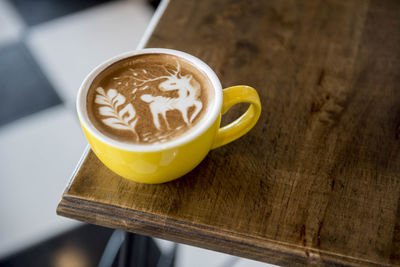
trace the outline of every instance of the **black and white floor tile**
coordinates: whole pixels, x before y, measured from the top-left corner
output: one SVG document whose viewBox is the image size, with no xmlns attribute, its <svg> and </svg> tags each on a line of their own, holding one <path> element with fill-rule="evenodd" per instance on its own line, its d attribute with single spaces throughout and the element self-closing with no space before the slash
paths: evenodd
<svg viewBox="0 0 400 267">
<path fill-rule="evenodd" d="M 61 194 L 87 143 L 83 135 L 75 114 L 75 98 L 80 84 L 84 78 L 93 68 L 104 60 L 123 52 L 136 48 L 152 17 L 154 10 L 149 3 L 153 4 L 158 1 L 133 0 L 128 1 L 94 0 L 75 1 L 65 0 L 0 0 L 0 218 L 0 259 L 66 231 L 77 227 L 80 223 L 56 215 L 55 210 Z M 213 267 L 221 266 L 250 267 L 267 266 L 263 264 L 189 246 L 180 245 L 174 266 L 206 266 Z M 171 242 L 155 239 L 161 250 L 168 251 L 172 246 Z"/>
</svg>

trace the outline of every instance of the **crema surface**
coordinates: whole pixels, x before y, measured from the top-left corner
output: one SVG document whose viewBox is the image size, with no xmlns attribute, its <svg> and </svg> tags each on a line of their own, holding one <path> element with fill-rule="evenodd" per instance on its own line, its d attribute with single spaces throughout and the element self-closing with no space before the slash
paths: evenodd
<svg viewBox="0 0 400 267">
<path fill-rule="evenodd" d="M 204 73 L 188 61 L 177 56 L 162 54 L 145 54 L 130 57 L 114 63 L 101 72 L 93 81 L 88 92 L 86 106 L 90 121 L 102 134 L 121 142 L 137 144 L 154 144 L 167 142 L 185 134 L 199 126 L 211 105 L 214 95 L 211 82 Z"/>
</svg>

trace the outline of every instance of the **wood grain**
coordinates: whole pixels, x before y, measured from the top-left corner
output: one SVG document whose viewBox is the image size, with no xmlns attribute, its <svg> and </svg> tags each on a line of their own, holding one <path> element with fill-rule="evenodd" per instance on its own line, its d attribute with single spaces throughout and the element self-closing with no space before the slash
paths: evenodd
<svg viewBox="0 0 400 267">
<path fill-rule="evenodd" d="M 258 89 L 263 107 L 263 112 L 256 127 L 240 140 L 211 152 L 195 170 L 178 180 L 160 185 L 142 185 L 121 178 L 110 171 L 90 152 L 67 188 L 57 209 L 58 214 L 91 223 L 159 237 L 280 265 L 320 265 L 380 266 L 400 265 L 400 17 L 400 1 L 277 0 L 265 1 L 194 1 L 172 0 L 148 43 L 148 47 L 163 47 L 181 50 L 199 57 L 214 69 L 225 87 L 240 84 L 247 84 Z M 239 106 L 225 115 L 224 122 L 231 121 L 241 113 L 244 108 Z"/>
</svg>

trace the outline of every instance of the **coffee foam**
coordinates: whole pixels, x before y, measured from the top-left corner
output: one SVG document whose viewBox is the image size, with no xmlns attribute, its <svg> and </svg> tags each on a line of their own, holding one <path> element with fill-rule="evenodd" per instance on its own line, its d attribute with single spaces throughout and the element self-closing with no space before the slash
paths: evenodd
<svg viewBox="0 0 400 267">
<path fill-rule="evenodd" d="M 92 123 L 101 133 L 118 141 L 135 144 L 154 144 L 167 142 L 193 130 L 203 118 L 211 104 L 214 94 L 211 83 L 205 74 L 188 61 L 173 55 L 159 54 L 144 54 L 130 57 L 117 62 L 103 70 L 93 81 L 88 92 L 86 103 L 89 118 Z"/>
</svg>

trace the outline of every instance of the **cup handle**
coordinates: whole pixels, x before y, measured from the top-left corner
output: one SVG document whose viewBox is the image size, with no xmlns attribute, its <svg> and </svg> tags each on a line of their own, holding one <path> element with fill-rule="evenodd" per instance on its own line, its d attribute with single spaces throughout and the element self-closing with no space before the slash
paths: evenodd
<svg viewBox="0 0 400 267">
<path fill-rule="evenodd" d="M 229 124 L 223 127 L 218 129 L 214 142 L 211 149 L 214 149 L 229 143 L 239 138 L 245 134 L 251 129 L 253 128 L 260 116 L 261 112 L 261 105 L 259 97 L 257 92 L 254 88 L 247 86 L 241 85 L 230 87 L 223 90 L 223 102 L 221 110 L 221 114 L 225 114 L 233 105 L 243 102 L 251 104 L 250 105 L 246 112 L 241 116 L 237 119 Z"/>
</svg>

